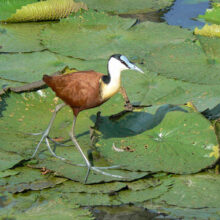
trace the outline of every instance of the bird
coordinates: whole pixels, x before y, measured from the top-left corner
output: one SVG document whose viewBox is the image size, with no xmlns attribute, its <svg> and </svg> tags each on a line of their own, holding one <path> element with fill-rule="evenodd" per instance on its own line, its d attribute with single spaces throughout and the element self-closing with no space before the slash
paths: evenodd
<svg viewBox="0 0 220 220">
<path fill-rule="evenodd" d="M 79 151 L 83 158 L 87 167 L 87 173 L 85 177 L 84 183 L 86 183 L 91 169 L 102 174 L 118 178 L 123 178 L 118 175 L 114 175 L 103 171 L 101 167 L 92 166 L 90 162 L 87 158 L 77 140 L 74 131 L 77 117 L 80 112 L 87 109 L 94 108 L 101 105 L 107 101 L 119 91 L 121 86 L 121 72 L 128 69 L 137 71 L 141 73 L 145 73 L 133 63 L 129 61 L 127 57 L 123 55 L 119 54 L 113 54 L 108 60 L 107 71 L 108 69 L 108 74 L 106 75 L 92 70 L 75 72 L 63 75 L 58 75 L 54 76 L 44 75 L 43 80 L 55 93 L 55 94 L 64 102 L 56 106 L 51 119 L 47 128 L 44 132 L 34 134 L 37 135 L 42 134 L 41 139 L 34 151 L 32 158 L 34 158 L 43 140 L 45 140 L 47 146 L 52 155 L 59 159 L 64 160 L 66 159 L 56 155 L 53 151 L 50 146 L 49 139 L 52 140 L 49 136 L 49 133 L 56 115 L 63 107 L 67 105 L 72 109 L 73 113 L 73 121 L 72 128 L 70 134 L 71 139 L 74 144 Z"/>
</svg>

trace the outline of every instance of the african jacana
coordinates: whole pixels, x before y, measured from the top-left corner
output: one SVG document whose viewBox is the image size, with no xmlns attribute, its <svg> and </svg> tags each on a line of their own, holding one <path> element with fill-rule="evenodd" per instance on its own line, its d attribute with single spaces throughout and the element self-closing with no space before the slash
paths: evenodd
<svg viewBox="0 0 220 220">
<path fill-rule="evenodd" d="M 88 176 L 91 169 L 102 174 L 120 178 L 123 178 L 120 176 L 111 174 L 101 171 L 102 167 L 93 167 L 83 152 L 75 137 L 74 130 L 75 125 L 77 116 L 80 111 L 91 108 L 97 107 L 105 102 L 115 94 L 119 91 L 121 84 L 121 71 L 128 69 L 135 70 L 143 73 L 143 71 L 132 63 L 124 56 L 119 54 L 115 54 L 110 57 L 108 63 L 108 75 L 104 75 L 104 74 L 93 71 L 86 71 L 76 72 L 69 74 L 56 76 L 52 76 L 44 75 L 42 80 L 55 92 L 58 97 L 64 101 L 64 103 L 60 104 L 56 107 L 47 129 L 43 133 L 42 137 L 36 148 L 34 153 L 32 157 L 36 155 L 40 145 L 44 139 L 48 148 L 52 155 L 60 159 L 65 160 L 65 159 L 56 155 L 52 150 L 49 143 L 49 132 L 58 111 L 66 105 L 68 105 L 72 108 L 74 116 L 72 128 L 70 135 L 73 142 L 81 154 L 86 163 L 88 170 L 87 174 L 85 178 L 86 183 Z"/>
</svg>

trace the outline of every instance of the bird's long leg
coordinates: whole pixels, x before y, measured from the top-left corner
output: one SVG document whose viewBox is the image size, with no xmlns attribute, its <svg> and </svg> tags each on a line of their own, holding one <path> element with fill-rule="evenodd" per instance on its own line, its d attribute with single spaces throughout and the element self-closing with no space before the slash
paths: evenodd
<svg viewBox="0 0 220 220">
<path fill-rule="evenodd" d="M 71 129 L 70 136 L 71 138 L 76 147 L 82 156 L 86 163 L 88 169 L 87 172 L 84 182 L 86 183 L 91 169 L 92 170 L 93 170 L 102 174 L 105 175 L 118 178 L 123 178 L 122 176 L 116 175 L 111 174 L 103 171 L 101 169 L 115 168 L 119 166 L 105 167 L 97 167 L 91 166 L 91 164 L 83 152 L 77 140 L 76 139 L 74 131 L 76 121 L 76 117 L 74 117 L 73 122 L 72 131 Z"/>
<path fill-rule="evenodd" d="M 125 101 L 125 109 L 129 111 L 132 111 L 133 109 L 133 108 L 132 104 L 131 104 L 127 94 L 125 88 L 121 86 L 120 91 L 120 92 L 122 95 Z"/>
<path fill-rule="evenodd" d="M 49 150 L 52 154 L 54 156 L 58 158 L 63 160 L 65 158 L 62 158 L 56 155 L 52 150 L 49 143 L 48 139 L 48 135 L 50 131 L 51 127 L 53 123 L 57 113 L 67 104 L 63 103 L 58 105 L 55 108 L 55 110 L 52 116 L 48 126 L 47 128 L 42 134 L 41 140 L 39 142 L 31 158 L 35 157 L 36 154 L 43 140 L 45 139 L 46 141 L 47 146 Z M 36 135 L 38 135 L 37 133 Z"/>
</svg>

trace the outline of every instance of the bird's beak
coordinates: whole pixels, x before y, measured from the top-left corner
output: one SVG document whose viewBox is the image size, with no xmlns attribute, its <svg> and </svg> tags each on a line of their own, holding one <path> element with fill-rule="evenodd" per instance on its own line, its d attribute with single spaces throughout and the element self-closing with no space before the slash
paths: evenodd
<svg viewBox="0 0 220 220">
<path fill-rule="evenodd" d="M 140 68 L 133 64 L 132 64 L 128 67 L 130 67 L 130 69 L 137 71 L 143 74 L 144 73 Z"/>
</svg>

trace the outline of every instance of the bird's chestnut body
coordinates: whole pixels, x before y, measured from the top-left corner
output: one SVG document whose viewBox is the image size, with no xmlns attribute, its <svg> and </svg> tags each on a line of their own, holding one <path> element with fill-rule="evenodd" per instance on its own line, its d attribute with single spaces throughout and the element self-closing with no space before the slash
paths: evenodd
<svg viewBox="0 0 220 220">
<path fill-rule="evenodd" d="M 79 72 L 76 72 L 64 75 L 52 76 L 44 75 L 43 79 L 46 84 L 55 92 L 57 96 L 73 109 L 74 115 L 77 116 L 80 111 L 98 106 L 107 101 L 102 99 L 100 90 L 102 78 L 103 74 L 93 71 L 83 71 Z"/>
</svg>

